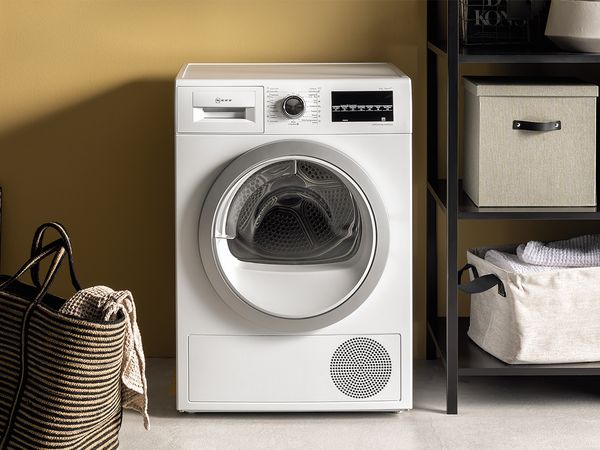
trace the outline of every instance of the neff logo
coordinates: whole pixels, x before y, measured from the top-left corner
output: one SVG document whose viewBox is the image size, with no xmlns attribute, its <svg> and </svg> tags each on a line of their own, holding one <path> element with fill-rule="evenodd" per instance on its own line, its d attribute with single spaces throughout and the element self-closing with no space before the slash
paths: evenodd
<svg viewBox="0 0 600 450">
<path fill-rule="evenodd" d="M 218 104 L 223 103 L 232 102 L 232 99 L 230 98 L 225 98 L 217 97 L 216 96 L 215 101 Z"/>
</svg>

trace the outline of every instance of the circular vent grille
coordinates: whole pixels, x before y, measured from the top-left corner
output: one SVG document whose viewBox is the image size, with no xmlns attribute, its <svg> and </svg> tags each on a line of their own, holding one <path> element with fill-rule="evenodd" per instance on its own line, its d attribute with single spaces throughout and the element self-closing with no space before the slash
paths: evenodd
<svg viewBox="0 0 600 450">
<path fill-rule="evenodd" d="M 356 337 L 346 341 L 338 347 L 331 358 L 330 367 L 330 373 L 333 381 L 337 388 L 349 397 L 358 398 L 366 398 L 376 395 L 386 386 L 390 378 L 392 369 L 391 358 L 385 348 L 378 342 L 372 339 L 364 337 Z"/>
</svg>

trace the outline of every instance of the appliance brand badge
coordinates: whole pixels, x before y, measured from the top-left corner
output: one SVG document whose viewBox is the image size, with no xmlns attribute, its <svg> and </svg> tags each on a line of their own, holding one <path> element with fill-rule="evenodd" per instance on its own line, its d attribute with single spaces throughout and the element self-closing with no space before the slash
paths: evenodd
<svg viewBox="0 0 600 450">
<path fill-rule="evenodd" d="M 219 104 L 221 103 L 225 103 L 232 102 L 232 99 L 230 98 L 226 98 L 216 97 L 215 99 L 215 103 Z"/>
</svg>

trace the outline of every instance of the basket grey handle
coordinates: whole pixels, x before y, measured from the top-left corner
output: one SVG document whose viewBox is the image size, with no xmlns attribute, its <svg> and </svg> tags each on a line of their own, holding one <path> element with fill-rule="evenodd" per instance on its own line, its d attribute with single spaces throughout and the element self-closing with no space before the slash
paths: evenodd
<svg viewBox="0 0 600 450">
<path fill-rule="evenodd" d="M 538 131 L 554 131 L 561 130 L 562 126 L 561 121 L 539 122 L 528 121 L 520 120 L 514 120 L 512 125 L 513 130 Z"/>
<path fill-rule="evenodd" d="M 497 275 L 493 274 L 487 274 L 483 276 L 479 276 L 477 269 L 472 264 L 467 264 L 461 268 L 458 273 L 458 281 L 459 283 L 458 288 L 464 292 L 471 294 L 482 293 L 496 286 L 497 286 L 499 295 L 506 298 L 506 292 L 503 283 Z M 473 281 L 463 284 L 462 283 L 462 277 L 463 273 L 471 268 L 474 277 Z"/>
</svg>

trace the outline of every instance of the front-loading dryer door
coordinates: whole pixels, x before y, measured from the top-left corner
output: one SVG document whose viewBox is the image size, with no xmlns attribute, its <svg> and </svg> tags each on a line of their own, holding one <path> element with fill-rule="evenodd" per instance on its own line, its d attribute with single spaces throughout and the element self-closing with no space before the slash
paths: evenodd
<svg viewBox="0 0 600 450">
<path fill-rule="evenodd" d="M 387 256 L 388 236 L 387 218 L 381 200 L 371 181 L 355 162 L 329 146 L 308 141 L 288 140 L 263 145 L 247 152 L 232 162 L 218 177 L 205 200 L 200 220 L 199 233 L 200 252 L 205 270 L 217 292 L 232 308 L 249 319 L 271 328 L 287 330 L 313 329 L 331 324 L 352 312 L 367 298 L 379 279 Z"/>
</svg>

